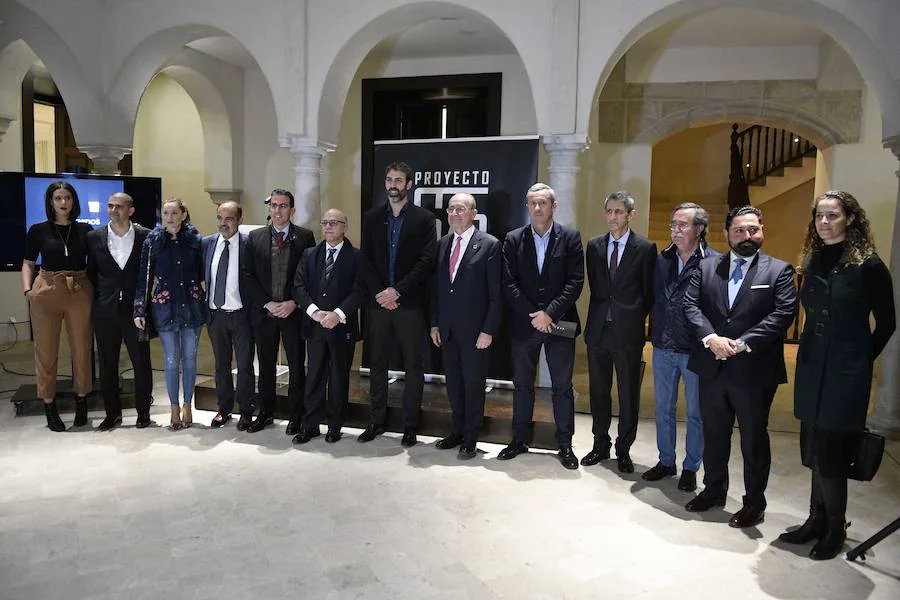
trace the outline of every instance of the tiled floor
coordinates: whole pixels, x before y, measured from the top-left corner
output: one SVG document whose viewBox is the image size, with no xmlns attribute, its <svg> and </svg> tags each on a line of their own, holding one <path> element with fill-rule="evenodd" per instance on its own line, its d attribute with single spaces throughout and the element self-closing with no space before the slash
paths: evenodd
<svg viewBox="0 0 900 600">
<path fill-rule="evenodd" d="M 452 452 L 436 451 L 431 438 L 406 451 L 393 433 L 364 446 L 349 435 L 333 446 L 319 438 L 301 449 L 292 448 L 282 425 L 254 435 L 236 433 L 233 420 L 224 430 L 207 429 L 212 413 L 196 411 L 193 429 L 172 433 L 163 428 L 133 429 L 134 411 L 127 411 L 125 426 L 107 434 L 90 430 L 50 433 L 42 416 L 14 417 L 12 407 L 0 404 L 0 600 L 60 599 L 400 598 L 547 599 L 645 598 L 897 599 L 900 595 L 900 531 L 876 546 L 866 563 L 850 563 L 841 558 L 817 564 L 806 557 L 810 546 L 791 548 L 772 543 L 784 528 L 802 521 L 808 502 L 808 472 L 800 466 L 795 433 L 772 433 L 773 463 L 766 522 L 745 532 L 728 528 L 726 510 L 693 516 L 681 508 L 690 495 L 677 491 L 675 479 L 649 486 L 636 475 L 621 478 L 611 462 L 573 472 L 564 470 L 551 454 L 534 452 L 506 463 L 494 460 L 499 447 L 484 444 L 478 459 L 461 464 Z M 858 543 L 900 515 L 900 447 L 893 442 L 875 482 L 851 484 L 850 541 Z M 639 473 L 656 462 L 653 420 L 642 420 L 633 453 Z M 577 415 L 575 448 L 580 457 L 590 446 L 590 417 Z M 735 446 L 729 511 L 737 510 L 742 491 L 739 452 Z M 156 422 L 167 423 L 167 407 L 158 401 L 153 413 Z M 0 390 L 26 380 L 0 374 Z M 157 375 L 157 398 L 164 398 L 161 375 Z M 94 426 L 103 415 L 91 413 Z"/>
</svg>

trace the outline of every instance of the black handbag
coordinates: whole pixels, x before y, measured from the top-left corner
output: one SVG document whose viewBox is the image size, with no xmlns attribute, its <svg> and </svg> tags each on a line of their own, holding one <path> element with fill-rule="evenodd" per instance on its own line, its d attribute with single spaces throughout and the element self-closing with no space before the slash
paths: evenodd
<svg viewBox="0 0 900 600">
<path fill-rule="evenodd" d="M 150 274 L 153 269 L 153 265 L 152 252 L 148 246 L 148 253 L 147 268 L 145 276 L 145 285 L 144 304 L 145 310 L 144 329 L 137 329 L 137 340 L 140 342 L 148 342 L 152 339 L 158 337 L 158 333 L 153 322 L 150 312 L 151 299 L 152 295 L 152 290 L 150 286 Z"/>
<path fill-rule="evenodd" d="M 858 481 L 871 481 L 877 472 L 881 463 L 885 447 L 885 437 L 867 430 L 866 430 L 859 435 L 858 446 L 849 469 L 848 477 Z"/>
</svg>

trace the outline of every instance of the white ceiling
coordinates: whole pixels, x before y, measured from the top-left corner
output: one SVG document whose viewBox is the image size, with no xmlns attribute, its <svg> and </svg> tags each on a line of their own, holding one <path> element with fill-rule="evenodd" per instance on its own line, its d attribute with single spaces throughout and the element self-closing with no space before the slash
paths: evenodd
<svg viewBox="0 0 900 600">
<path fill-rule="evenodd" d="M 187 47 L 245 70 L 258 67 L 256 61 L 243 45 L 234 38 L 230 36 L 216 36 L 204 38 L 188 43 Z"/>
<path fill-rule="evenodd" d="M 709 47 L 773 47 L 818 46 L 825 36 L 821 31 L 796 20 L 768 11 L 744 8 L 718 8 L 670 22 L 653 31 L 640 40 L 635 46 L 658 48 Z"/>
<path fill-rule="evenodd" d="M 495 55 L 516 54 L 515 48 L 503 32 L 491 23 L 467 17 L 445 17 L 424 22 L 398 35 L 384 39 L 372 49 L 370 56 L 378 58 L 406 59 L 421 58 L 433 58 L 454 56 Z"/>
</svg>

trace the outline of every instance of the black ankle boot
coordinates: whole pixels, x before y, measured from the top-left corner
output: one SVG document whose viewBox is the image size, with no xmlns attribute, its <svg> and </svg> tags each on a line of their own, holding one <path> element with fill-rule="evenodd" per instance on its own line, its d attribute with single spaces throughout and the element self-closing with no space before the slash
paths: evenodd
<svg viewBox="0 0 900 600">
<path fill-rule="evenodd" d="M 88 420 L 87 413 L 87 404 L 86 397 L 76 397 L 75 408 L 76 408 L 73 426 L 78 427 L 86 425 Z"/>
<path fill-rule="evenodd" d="M 812 549 L 809 556 L 814 560 L 828 560 L 834 558 L 841 553 L 846 537 L 846 528 L 850 525 L 841 518 L 837 519 L 828 518 L 827 523 L 827 529 L 824 535 Z"/>
<path fill-rule="evenodd" d="M 787 531 L 781 534 L 778 539 L 784 543 L 793 544 L 805 544 L 815 539 L 816 540 L 822 538 L 826 532 L 826 521 L 824 513 L 818 509 L 811 509 L 810 514 L 804 523 L 798 528 L 792 531 Z"/>
<path fill-rule="evenodd" d="M 58 432 L 62 432 L 66 430 L 66 426 L 60 417 L 55 401 L 48 404 L 44 404 L 47 421 L 47 426 L 51 431 Z"/>
</svg>

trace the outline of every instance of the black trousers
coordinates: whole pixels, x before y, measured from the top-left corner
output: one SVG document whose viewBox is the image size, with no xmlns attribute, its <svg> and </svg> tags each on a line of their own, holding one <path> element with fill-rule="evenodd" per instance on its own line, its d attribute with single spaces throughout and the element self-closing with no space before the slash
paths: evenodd
<svg viewBox="0 0 900 600">
<path fill-rule="evenodd" d="M 446 389 L 452 412 L 453 433 L 464 435 L 465 440 L 477 441 L 479 437 L 484 415 L 486 374 L 490 360 L 490 349 L 479 350 L 475 346 L 475 340 L 459 340 L 451 333 L 449 340 L 441 340 L 442 357 L 446 378 Z"/>
<path fill-rule="evenodd" d="M 119 369 L 121 346 L 124 341 L 133 368 L 135 392 L 135 407 L 139 414 L 149 413 L 153 388 L 149 342 L 139 342 L 133 320 L 133 306 L 118 306 L 117 314 L 107 319 L 95 319 L 93 324 L 98 354 L 101 385 L 101 391 L 107 416 L 114 417 L 120 416 L 122 412 L 119 383 Z"/>
<path fill-rule="evenodd" d="M 255 377 L 253 365 L 253 331 L 246 308 L 236 311 L 211 310 L 208 331 L 215 359 L 215 379 L 218 408 L 220 412 L 231 413 L 236 398 L 242 415 L 253 415 L 253 396 L 255 385 Z M 232 374 L 232 353 L 235 357 L 237 365 L 237 391 L 236 395 Z"/>
<path fill-rule="evenodd" d="M 613 370 L 615 371 L 619 403 L 619 413 L 618 430 L 615 445 L 616 456 L 624 456 L 628 454 L 636 438 L 640 404 L 640 373 L 643 345 L 622 344 L 615 334 L 612 323 L 607 323 L 601 338 L 595 343 L 588 345 L 589 390 L 592 419 L 592 429 L 595 447 L 611 448 L 611 438 L 609 434 L 612 415 L 612 401 L 611 394 Z"/>
<path fill-rule="evenodd" d="M 351 337 L 337 335 L 317 336 L 307 339 L 308 369 L 305 392 L 305 408 L 304 427 L 312 431 L 325 421 L 329 430 L 339 431 L 346 419 L 348 409 L 349 377 L 355 351 L 355 341 L 353 334 L 347 334 Z"/>
<path fill-rule="evenodd" d="M 264 318 L 253 327 L 259 365 L 258 387 L 260 399 L 260 414 L 272 415 L 275 409 L 276 395 L 276 364 L 279 345 L 283 343 L 289 370 L 288 394 L 291 407 L 291 420 L 297 420 L 303 416 L 303 396 L 305 384 L 305 344 L 300 332 L 300 320 L 293 316 L 286 318 Z"/>
<path fill-rule="evenodd" d="M 384 425 L 387 419 L 388 375 L 391 357 L 395 346 L 400 348 L 405 374 L 403 397 L 403 420 L 405 429 L 418 427 L 424 383 L 423 355 L 426 341 L 424 313 L 421 308 L 398 308 L 394 310 L 387 310 L 379 307 L 369 309 L 368 314 L 369 321 L 368 328 L 370 355 L 370 378 L 371 424 Z"/>
<path fill-rule="evenodd" d="M 552 399 L 557 441 L 560 446 L 571 446 L 574 430 L 574 396 L 572 380 L 575 352 L 575 340 L 546 334 L 535 330 L 526 338 L 512 338 L 512 346 L 514 377 L 513 434 L 516 439 L 529 444 L 533 436 L 534 423 L 533 418 L 535 396 L 534 387 L 540 351 L 543 346 L 551 378 Z"/>
<path fill-rule="evenodd" d="M 765 494 L 771 463 L 770 441 L 767 429 L 769 412 L 778 385 L 756 385 L 736 384 L 726 376 L 721 375 L 713 379 L 700 379 L 700 405 L 703 422 L 704 442 L 704 482 L 707 493 L 722 499 L 726 497 L 729 485 L 728 464 L 730 456 L 732 431 L 736 416 L 740 430 L 741 448 L 744 464 L 744 476 L 745 494 L 743 498 L 743 506 L 766 506 Z"/>
</svg>

